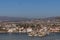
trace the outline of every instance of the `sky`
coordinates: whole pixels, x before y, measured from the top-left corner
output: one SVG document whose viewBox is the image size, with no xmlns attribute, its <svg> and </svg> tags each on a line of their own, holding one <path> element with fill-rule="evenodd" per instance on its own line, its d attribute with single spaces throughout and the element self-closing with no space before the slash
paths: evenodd
<svg viewBox="0 0 60 40">
<path fill-rule="evenodd" d="M 46 17 L 59 16 L 60 16 L 60 0 L 0 0 L 0 16 L 6 16 L 19 17 L 27 17 L 32 18 L 33 16 L 33 18 Z"/>
</svg>

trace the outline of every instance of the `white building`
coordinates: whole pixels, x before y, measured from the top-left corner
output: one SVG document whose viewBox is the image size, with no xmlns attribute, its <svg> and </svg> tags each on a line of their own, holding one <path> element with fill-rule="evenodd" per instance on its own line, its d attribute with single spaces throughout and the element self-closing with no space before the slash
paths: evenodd
<svg viewBox="0 0 60 40">
<path fill-rule="evenodd" d="M 16 30 L 16 28 L 12 28 L 7 31 L 9 32 L 15 32 Z"/>
<path fill-rule="evenodd" d="M 32 32 L 33 31 L 32 28 L 27 28 L 27 32 Z"/>
</svg>

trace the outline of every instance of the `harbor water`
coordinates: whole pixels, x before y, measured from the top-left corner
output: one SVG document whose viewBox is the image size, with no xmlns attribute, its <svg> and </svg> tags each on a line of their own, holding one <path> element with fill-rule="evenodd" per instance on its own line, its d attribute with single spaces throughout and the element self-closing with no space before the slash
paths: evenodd
<svg viewBox="0 0 60 40">
<path fill-rule="evenodd" d="M 0 33 L 0 40 L 60 40 L 60 33 L 50 33 L 50 34 L 43 37 L 42 37 L 34 36 L 36 37 L 32 36 L 34 37 L 29 36 L 25 33 Z"/>
</svg>

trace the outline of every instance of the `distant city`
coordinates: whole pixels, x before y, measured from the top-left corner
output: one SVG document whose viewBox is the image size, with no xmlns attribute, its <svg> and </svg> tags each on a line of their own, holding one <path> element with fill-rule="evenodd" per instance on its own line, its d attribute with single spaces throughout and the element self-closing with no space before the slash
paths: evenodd
<svg viewBox="0 0 60 40">
<path fill-rule="evenodd" d="M 26 33 L 30 36 L 44 36 L 52 32 L 60 32 L 60 17 L 50 17 L 46 18 L 34 19 L 23 18 L 15 17 L 0 17 L 0 33 Z"/>
</svg>

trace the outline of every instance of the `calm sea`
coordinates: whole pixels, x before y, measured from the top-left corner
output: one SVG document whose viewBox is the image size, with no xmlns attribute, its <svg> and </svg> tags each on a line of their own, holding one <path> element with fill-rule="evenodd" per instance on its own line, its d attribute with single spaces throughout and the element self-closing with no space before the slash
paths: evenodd
<svg viewBox="0 0 60 40">
<path fill-rule="evenodd" d="M 29 37 L 26 33 L 22 34 L 24 33 L 20 34 L 22 33 L 0 33 L 0 40 L 60 40 L 60 33 L 49 33 L 51 34 L 44 37 Z"/>
</svg>

